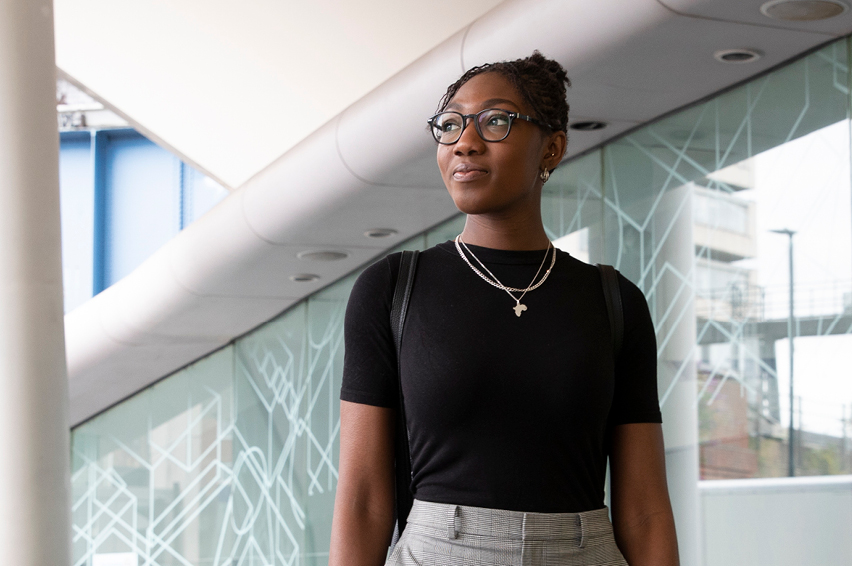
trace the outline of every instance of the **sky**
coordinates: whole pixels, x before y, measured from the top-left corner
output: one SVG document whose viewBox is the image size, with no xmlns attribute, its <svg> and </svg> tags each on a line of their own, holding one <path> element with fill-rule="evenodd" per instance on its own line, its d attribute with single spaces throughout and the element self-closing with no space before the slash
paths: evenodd
<svg viewBox="0 0 852 566">
<path fill-rule="evenodd" d="M 786 318 L 788 311 L 788 238 L 769 231 L 786 228 L 794 230 L 795 312 L 797 317 L 840 312 L 852 296 L 852 189 L 850 185 L 850 124 L 845 120 L 767 151 L 754 157 L 755 190 L 741 192 L 737 196 L 756 202 L 757 257 L 739 263 L 757 270 L 757 283 L 766 289 L 766 318 Z M 803 398 L 804 429 L 836 435 L 841 435 L 840 421 L 843 404 L 848 420 L 852 403 L 852 336 L 796 337 L 794 351 L 794 375 L 795 395 Z M 789 374 L 788 341 L 784 339 L 775 344 L 783 425 L 787 425 Z"/>
<path fill-rule="evenodd" d="M 802 398 L 802 421 L 804 430 L 837 436 L 842 436 L 841 413 L 845 404 L 846 420 L 852 422 L 852 369 L 849 362 L 852 355 L 852 336 L 829 336 L 825 337 L 801 337 L 794 340 L 794 395 Z M 780 402 L 783 426 L 789 426 L 789 342 L 785 339 L 777 342 L 775 347 L 779 384 Z M 799 424 L 797 416 L 793 421 L 798 428 Z M 852 429 L 848 429 L 847 434 L 852 433 Z"/>
</svg>

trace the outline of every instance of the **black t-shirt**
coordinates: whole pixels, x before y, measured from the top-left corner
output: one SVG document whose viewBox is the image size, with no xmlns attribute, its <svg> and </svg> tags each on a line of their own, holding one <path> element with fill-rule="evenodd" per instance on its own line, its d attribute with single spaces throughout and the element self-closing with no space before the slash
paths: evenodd
<svg viewBox="0 0 852 566">
<path fill-rule="evenodd" d="M 414 496 L 425 501 L 530 512 L 579 512 L 602 508 L 609 427 L 624 423 L 662 422 L 657 395 L 655 334 L 645 298 L 637 287 L 619 274 L 625 324 L 624 341 L 619 359 L 614 361 L 612 339 L 599 270 L 558 250 L 555 267 L 545 283 L 522 298 L 528 309 L 518 318 L 513 309 L 515 302 L 507 293 L 486 283 L 460 258 L 452 242 L 444 242 L 420 254 L 403 336 L 400 364 L 411 450 Z M 349 300 L 345 321 L 345 357 L 341 400 L 390 408 L 398 406 L 397 361 L 390 326 L 390 309 L 399 266 L 400 254 L 393 254 L 367 268 L 357 279 Z M 526 288 L 542 261 L 544 251 L 508 251 L 468 246 L 505 286 Z"/>
</svg>

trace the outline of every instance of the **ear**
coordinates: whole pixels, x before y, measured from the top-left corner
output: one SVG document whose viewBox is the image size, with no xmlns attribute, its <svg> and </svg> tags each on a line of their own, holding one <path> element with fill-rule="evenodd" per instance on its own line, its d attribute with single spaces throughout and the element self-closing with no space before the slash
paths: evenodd
<svg viewBox="0 0 852 566">
<path fill-rule="evenodd" d="M 543 151 L 541 163 L 541 168 L 551 171 L 560 163 L 565 153 L 567 146 L 567 137 L 565 133 L 560 130 L 552 133 L 547 136 L 543 145 Z"/>
</svg>

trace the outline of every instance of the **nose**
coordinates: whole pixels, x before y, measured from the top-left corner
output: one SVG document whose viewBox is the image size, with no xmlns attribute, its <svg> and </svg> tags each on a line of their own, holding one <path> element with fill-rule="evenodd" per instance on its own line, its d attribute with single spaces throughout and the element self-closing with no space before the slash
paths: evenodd
<svg viewBox="0 0 852 566">
<path fill-rule="evenodd" d="M 479 154 L 483 152 L 485 148 L 485 143 L 477 131 L 474 122 L 475 118 L 466 118 L 462 132 L 458 141 L 453 146 L 453 150 L 456 155 L 466 155 Z"/>
</svg>

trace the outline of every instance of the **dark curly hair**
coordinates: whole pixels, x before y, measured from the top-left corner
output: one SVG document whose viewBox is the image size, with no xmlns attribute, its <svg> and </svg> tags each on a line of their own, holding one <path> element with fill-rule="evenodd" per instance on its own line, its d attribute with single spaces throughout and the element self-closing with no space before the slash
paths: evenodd
<svg viewBox="0 0 852 566">
<path fill-rule="evenodd" d="M 537 50 L 531 56 L 521 59 L 485 64 L 471 68 L 449 87 L 439 103 L 437 112 L 442 112 L 463 85 L 475 76 L 485 73 L 493 72 L 501 74 L 515 87 L 532 110 L 536 118 L 548 124 L 552 131 L 564 131 L 567 135 L 569 107 L 567 100 L 567 89 L 571 84 L 566 71 L 559 62 L 547 58 Z"/>
</svg>

